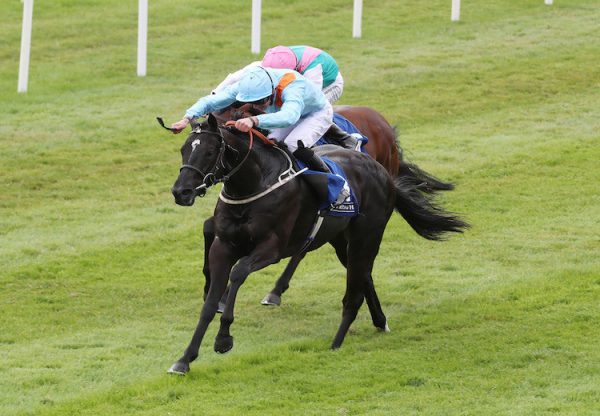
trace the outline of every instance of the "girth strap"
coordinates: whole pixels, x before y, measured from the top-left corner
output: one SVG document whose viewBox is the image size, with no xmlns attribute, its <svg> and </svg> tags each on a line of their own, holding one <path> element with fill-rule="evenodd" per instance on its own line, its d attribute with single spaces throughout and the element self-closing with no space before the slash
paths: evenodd
<svg viewBox="0 0 600 416">
<path fill-rule="evenodd" d="M 324 214 L 319 211 L 317 217 L 313 226 L 302 247 L 298 252 L 297 255 L 302 254 L 312 243 L 321 227 L 324 220 Z"/>
</svg>

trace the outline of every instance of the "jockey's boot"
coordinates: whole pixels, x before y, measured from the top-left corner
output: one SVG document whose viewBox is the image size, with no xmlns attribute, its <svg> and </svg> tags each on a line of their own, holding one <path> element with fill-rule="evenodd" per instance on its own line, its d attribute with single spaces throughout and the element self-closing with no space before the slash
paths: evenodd
<svg viewBox="0 0 600 416">
<path fill-rule="evenodd" d="M 298 149 L 293 152 L 294 157 L 305 164 L 310 170 L 328 173 L 332 173 L 327 166 L 319 156 L 314 153 L 312 149 L 306 148 L 302 142 L 298 140 Z M 304 174 L 302 176 L 313 190 L 316 194 L 319 201 L 327 201 L 328 197 L 328 185 L 327 187 L 328 180 L 326 175 L 314 174 Z"/>
<path fill-rule="evenodd" d="M 337 142 L 343 147 L 352 150 L 360 151 L 362 140 L 358 140 L 363 137 L 357 133 L 350 134 L 343 130 L 338 126 L 334 122 L 324 136 Z"/>
<path fill-rule="evenodd" d="M 293 152 L 294 157 L 295 157 L 302 162 L 307 165 L 308 169 L 327 173 L 332 173 L 327 166 L 319 156 L 315 154 L 313 150 L 304 146 L 303 142 L 299 141 L 297 142 L 298 146 L 297 150 Z"/>
</svg>

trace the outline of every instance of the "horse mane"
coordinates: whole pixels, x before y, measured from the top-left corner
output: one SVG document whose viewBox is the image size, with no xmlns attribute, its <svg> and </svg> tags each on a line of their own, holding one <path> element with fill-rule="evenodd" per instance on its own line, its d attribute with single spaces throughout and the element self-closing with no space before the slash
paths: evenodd
<svg viewBox="0 0 600 416">
<path fill-rule="evenodd" d="M 256 159 L 258 164 L 262 167 L 262 171 L 265 178 L 271 179 L 281 174 L 284 168 L 288 169 L 287 162 L 282 156 L 279 151 L 272 146 L 254 137 L 250 156 Z M 221 128 L 223 132 L 245 143 L 249 146 L 249 133 L 242 132 L 230 126 Z M 297 169 L 294 158 L 285 144 L 280 143 L 276 146 L 285 151 L 291 159 L 295 169 Z M 266 136 L 269 132 L 262 129 L 256 129 Z"/>
<path fill-rule="evenodd" d="M 399 131 L 397 125 L 393 125 L 392 128 L 394 136 L 394 144 L 399 156 L 401 163 L 402 163 L 404 155 L 404 152 L 401 146 L 399 136 L 400 136 Z"/>
</svg>

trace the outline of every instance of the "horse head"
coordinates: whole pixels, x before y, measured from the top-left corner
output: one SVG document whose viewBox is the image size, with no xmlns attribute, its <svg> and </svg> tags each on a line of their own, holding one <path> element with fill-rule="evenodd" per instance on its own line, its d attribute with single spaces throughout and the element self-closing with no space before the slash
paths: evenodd
<svg viewBox="0 0 600 416">
<path fill-rule="evenodd" d="M 181 147 L 182 163 L 179 174 L 172 188 L 172 192 L 178 205 L 187 206 L 192 206 L 197 196 L 204 196 L 207 188 L 216 183 L 223 167 L 223 160 L 226 144 L 218 126 L 217 120 L 210 114 L 206 122 L 199 124 L 192 124 L 192 130 Z"/>
<path fill-rule="evenodd" d="M 192 130 L 181 148 L 182 163 L 178 177 L 172 189 L 176 204 L 187 206 L 192 206 L 197 196 L 203 197 L 209 187 L 221 182 L 229 189 L 230 195 L 235 195 L 239 192 L 250 192 L 259 186 L 263 173 L 260 166 L 260 157 L 253 150 L 253 141 L 247 133 L 243 133 L 232 127 L 220 126 L 216 118 L 211 113 L 206 121 L 199 125 L 193 125 Z M 265 143 L 258 146 L 267 146 Z M 278 163 L 275 169 L 279 169 Z"/>
</svg>

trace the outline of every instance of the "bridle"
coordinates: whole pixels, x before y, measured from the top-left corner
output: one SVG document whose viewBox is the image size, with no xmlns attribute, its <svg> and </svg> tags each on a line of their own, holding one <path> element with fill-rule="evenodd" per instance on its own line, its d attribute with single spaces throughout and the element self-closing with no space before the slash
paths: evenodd
<svg viewBox="0 0 600 416">
<path fill-rule="evenodd" d="M 203 178 L 202 184 L 195 188 L 197 196 L 204 197 L 208 188 L 217 184 L 227 182 L 234 174 L 238 172 L 243 164 L 249 156 L 252 149 L 252 136 L 250 136 L 250 144 L 247 152 L 243 159 L 227 174 L 217 177 L 218 170 L 226 168 L 223 159 L 225 152 L 228 148 L 236 153 L 240 152 L 228 144 L 227 144 L 222 134 L 218 131 L 216 132 L 210 131 L 210 134 L 216 135 L 219 139 L 219 152 L 214 164 L 210 170 L 205 173 L 197 167 L 189 163 L 181 165 L 180 172 L 185 169 L 189 169 L 200 174 Z M 203 133 L 199 125 L 192 130 L 192 133 L 198 134 Z"/>
<path fill-rule="evenodd" d="M 249 132 L 249 143 L 248 150 L 243 158 L 229 173 L 217 178 L 218 169 L 226 169 L 223 159 L 225 152 L 228 148 L 239 155 L 239 151 L 227 143 L 220 131 L 223 128 L 227 129 L 235 124 L 235 121 L 227 121 L 224 126 L 219 126 L 219 132 L 209 131 L 212 134 L 217 136 L 220 140 L 219 149 L 219 153 L 211 170 L 206 173 L 197 167 L 189 163 L 182 164 L 180 168 L 180 172 L 185 169 L 189 169 L 201 175 L 203 178 L 202 184 L 195 188 L 196 196 L 204 197 L 208 188 L 218 183 L 225 183 L 240 170 L 242 166 L 248 158 L 252 150 L 254 134 L 262 141 L 280 152 L 288 162 L 288 168 L 279 175 L 277 182 L 263 191 L 245 198 L 231 198 L 224 193 L 224 188 L 218 197 L 225 203 L 235 205 L 246 204 L 261 198 L 290 181 L 308 169 L 304 168 L 298 171 L 294 170 L 293 163 L 289 155 L 259 131 L 253 128 Z M 198 134 L 203 133 L 199 125 L 192 129 L 192 133 Z M 161 118 L 157 117 L 159 124 L 167 130 L 174 131 L 165 126 Z"/>
<path fill-rule="evenodd" d="M 226 195 L 223 188 L 219 195 L 219 199 L 224 202 L 231 205 L 240 205 L 249 203 L 261 198 L 287 183 L 308 169 L 304 168 L 298 171 L 294 171 L 292 162 L 289 156 L 280 148 L 258 131 L 254 129 L 250 129 L 249 134 L 249 143 L 248 150 L 243 159 L 227 174 L 220 177 L 216 176 L 219 165 L 224 169 L 223 156 L 227 147 L 239 154 L 239 152 L 227 143 L 221 133 L 211 132 L 219 137 L 220 141 L 220 147 L 219 154 L 211 171 L 206 174 L 196 167 L 189 164 L 185 164 L 181 166 L 180 170 L 187 168 L 197 172 L 204 176 L 203 183 L 195 188 L 196 195 L 201 197 L 205 196 L 207 189 L 212 186 L 218 183 L 226 183 L 232 176 L 238 172 L 251 153 L 254 141 L 253 138 L 255 134 L 264 142 L 282 153 L 289 163 L 289 167 L 279 175 L 277 182 L 276 182 L 263 191 L 244 198 L 233 198 Z M 235 123 L 227 122 L 224 126 L 219 128 L 227 128 Z M 200 133 L 200 127 L 196 127 L 194 133 Z"/>
</svg>

